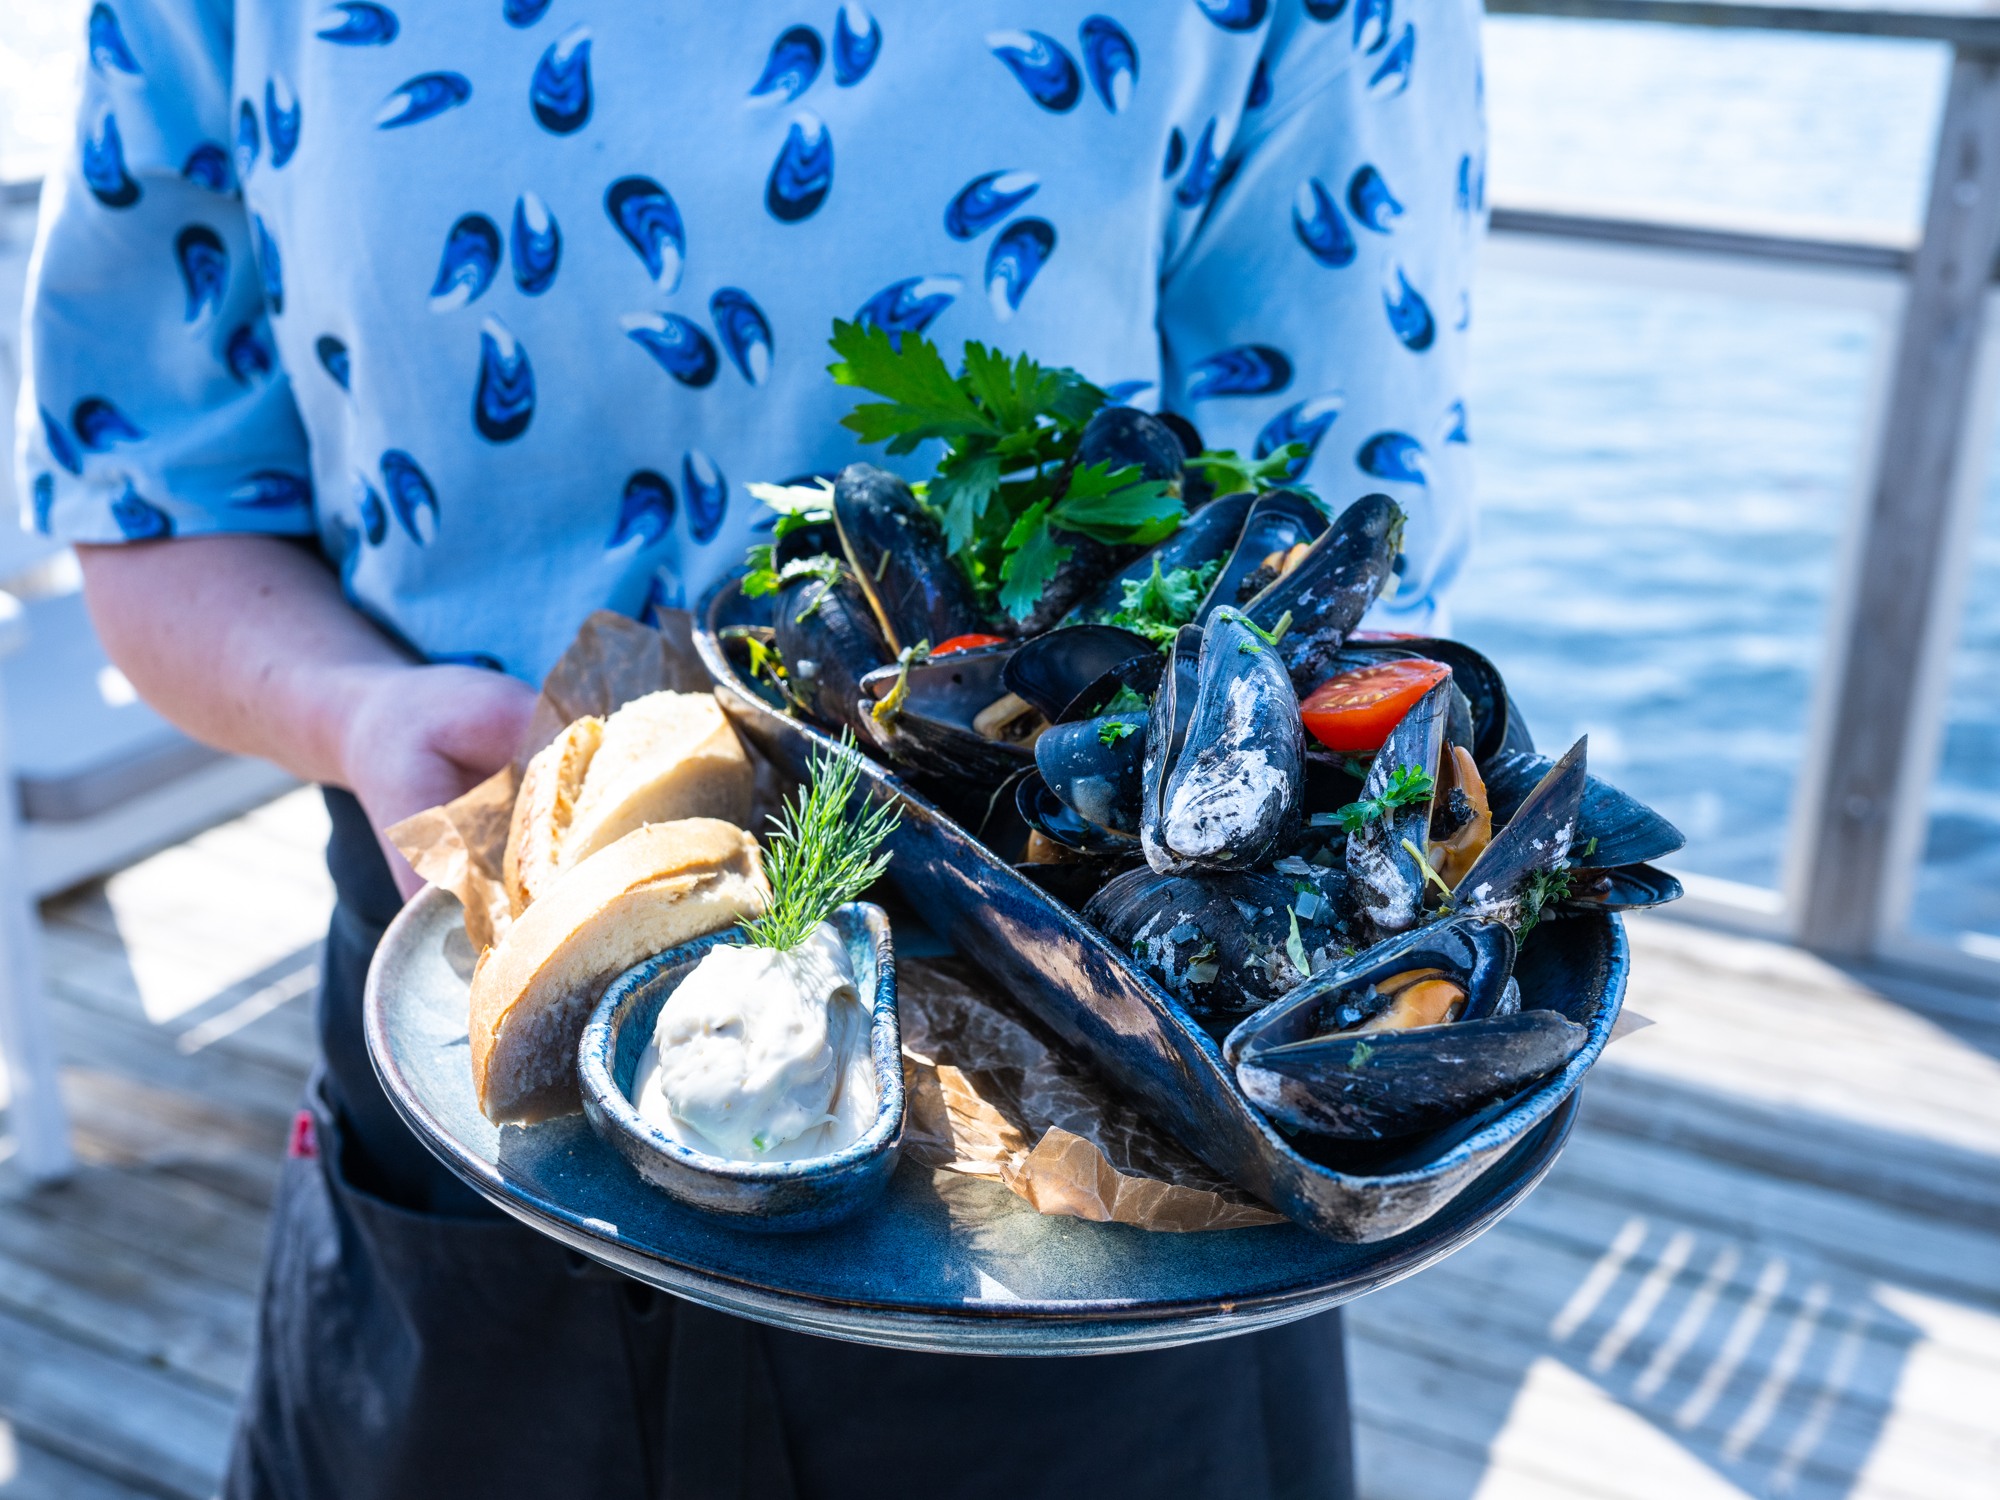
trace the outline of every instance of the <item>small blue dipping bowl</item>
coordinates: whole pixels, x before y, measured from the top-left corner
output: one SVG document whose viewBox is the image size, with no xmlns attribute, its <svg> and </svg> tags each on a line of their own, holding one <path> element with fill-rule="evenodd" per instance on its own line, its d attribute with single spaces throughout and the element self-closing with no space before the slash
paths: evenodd
<svg viewBox="0 0 2000 1500">
<path fill-rule="evenodd" d="M 883 1192 L 898 1162 L 904 1127 L 905 1105 L 890 924 L 879 906 L 850 902 L 829 918 L 847 949 L 862 1003 L 873 1015 L 871 1046 L 878 1090 L 876 1121 L 862 1137 L 832 1155 L 793 1162 L 746 1162 L 715 1157 L 686 1147 L 642 1118 L 630 1098 L 639 1059 L 653 1035 L 659 1013 L 678 985 L 713 947 L 743 941 L 736 929 L 699 939 L 640 963 L 614 980 L 597 1005 L 581 1038 L 579 1062 L 584 1113 L 595 1132 L 624 1156 L 643 1177 L 677 1200 L 749 1231 L 811 1231 L 836 1223 L 867 1207 Z"/>
</svg>

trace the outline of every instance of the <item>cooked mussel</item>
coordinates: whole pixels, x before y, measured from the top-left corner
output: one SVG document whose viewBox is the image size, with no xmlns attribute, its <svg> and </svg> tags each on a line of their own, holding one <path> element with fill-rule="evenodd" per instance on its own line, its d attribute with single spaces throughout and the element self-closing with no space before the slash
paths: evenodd
<svg viewBox="0 0 2000 1500">
<path fill-rule="evenodd" d="M 1055 793 L 1038 770 L 1029 770 L 1015 785 L 1015 803 L 1018 813 L 1031 830 L 1067 850 L 1101 856 L 1126 854 L 1138 850 L 1137 834 L 1123 833 L 1085 818 Z"/>
<path fill-rule="evenodd" d="M 826 729 L 849 728 L 864 736 L 861 679 L 893 658 L 864 594 L 849 569 L 829 558 L 823 571 L 795 576 L 780 589 L 774 613 L 773 642 L 784 665 L 786 692 L 800 711 Z"/>
<path fill-rule="evenodd" d="M 1328 530 L 1327 517 L 1318 503 L 1295 491 L 1273 490 L 1257 496 L 1248 509 L 1235 541 L 1194 618 L 1200 624 L 1218 607 L 1247 608 L 1250 601 L 1301 561 L 1307 554 L 1313 541 Z"/>
<path fill-rule="evenodd" d="M 1035 740 L 1047 723 L 1041 714 L 1008 694 L 1002 677 L 1012 646 L 971 648 L 919 659 L 914 652 L 868 673 L 861 680 L 866 736 L 896 762 L 933 776 L 982 781 L 1003 779 L 1033 762 Z"/>
<path fill-rule="evenodd" d="M 1387 660 L 1417 658 L 1440 662 L 1451 669 L 1453 684 L 1465 698 L 1471 722 L 1466 736 L 1454 736 L 1454 741 L 1466 744 L 1483 768 L 1492 757 L 1503 753 L 1513 719 L 1517 716 L 1501 675 L 1491 661 L 1480 652 L 1455 640 L 1431 637 L 1350 635 L 1331 665 L 1333 674 Z"/>
<path fill-rule="evenodd" d="M 1570 885 L 1560 902 L 1564 907 L 1588 910 L 1625 911 L 1660 905 L 1679 899 L 1683 893 L 1681 883 L 1667 871 L 1644 863 L 1604 869 L 1589 867 L 1572 870 Z"/>
<path fill-rule="evenodd" d="M 968 581 L 952 560 L 941 526 L 920 507 L 908 485 L 898 476 L 863 462 L 843 468 L 835 483 L 832 508 L 840 544 L 894 654 L 920 644 L 939 645 L 957 637 L 982 631 L 987 622 Z"/>
<path fill-rule="evenodd" d="M 1254 497 L 1246 493 L 1220 498 L 1189 516 L 1174 534 L 1114 574 L 1098 592 L 1074 608 L 1065 623 L 1104 620 L 1124 608 L 1127 585 L 1146 582 L 1156 566 L 1164 576 L 1180 569 L 1199 569 L 1227 558 L 1240 536 Z"/>
<path fill-rule="evenodd" d="M 1588 1031 L 1552 1009 L 1509 1010 L 1514 940 L 1503 925 L 1460 916 L 1396 936 L 1320 973 L 1238 1025 L 1224 1042 L 1224 1054 L 1249 1099 L 1276 1122 L 1300 1133 L 1351 1140 L 1393 1139 L 1442 1126 L 1524 1089 L 1564 1064 L 1587 1044 Z"/>
<path fill-rule="evenodd" d="M 1182 627 L 1154 700 L 1146 736 L 1141 830 L 1148 864 L 1160 873 L 1247 869 L 1264 862 L 1297 831 L 1304 781 L 1303 729 L 1292 684 L 1270 640 L 1234 608 L 1218 608 L 1203 627 Z"/>
<path fill-rule="evenodd" d="M 1117 627 L 1102 625 L 1069 625 L 1021 642 L 1010 654 L 1002 680 L 1006 689 L 1040 710 L 1051 723 L 1071 717 L 1070 708 L 1114 672 L 1131 664 L 1134 675 L 1158 674 L 1159 654 L 1145 637 Z M 1102 704 L 1095 703 L 1083 711 L 1093 711 Z"/>
<path fill-rule="evenodd" d="M 1333 674 L 1333 663 L 1348 636 L 1391 578 L 1404 527 L 1404 514 L 1390 497 L 1374 493 L 1353 503 L 1312 543 L 1303 557 L 1246 605 L 1244 611 L 1261 629 L 1274 630 L 1287 615 L 1291 623 L 1279 646 L 1297 691 L 1306 692 Z"/>
<path fill-rule="evenodd" d="M 1113 471 L 1128 467 L 1137 468 L 1144 479 L 1166 484 L 1173 495 L 1179 497 L 1185 454 L 1174 430 L 1154 416 L 1131 407 L 1106 405 L 1090 418 L 1079 438 L 1074 465 L 1106 465 Z M 1055 535 L 1069 553 L 1043 587 L 1042 593 L 1019 627 L 1021 635 L 1039 634 L 1051 628 L 1104 588 L 1107 579 L 1127 566 L 1140 552 L 1137 546 L 1111 544 L 1077 532 L 1062 530 Z"/>
<path fill-rule="evenodd" d="M 1039 774 L 1049 791 L 1083 821 L 1132 841 L 1139 837 L 1142 796 L 1146 714 L 1122 713 L 1075 721 L 1050 727 L 1037 739 L 1034 754 Z"/>
<path fill-rule="evenodd" d="M 1651 862 L 1682 849 L 1686 839 L 1674 825 L 1645 804 L 1594 776 L 1586 777 L 1570 860 L 1579 868 L 1607 868 Z M 1482 760 L 1482 768 L 1496 818 L 1509 819 L 1539 782 L 1547 775 L 1554 762 L 1531 753 L 1506 751 Z"/>
<path fill-rule="evenodd" d="M 1456 886 L 1457 911 L 1503 924 L 1519 933 L 1533 926 L 1547 905 L 1560 899 L 1570 884 L 1568 872 L 1586 781 L 1587 738 L 1582 738 L 1540 778 Z"/>
<path fill-rule="evenodd" d="M 1381 811 L 1347 835 L 1345 862 L 1355 901 L 1372 935 L 1400 933 L 1419 922 L 1426 904 L 1426 847 L 1431 835 L 1436 785 L 1452 702 L 1452 689 L 1448 678 L 1430 689 L 1405 715 L 1373 759 L 1363 785 L 1362 802 Z M 1428 778 L 1432 786 L 1425 792 L 1410 792 Z"/>
<path fill-rule="evenodd" d="M 1287 992 L 1313 969 L 1331 967 L 1347 949 L 1337 915 L 1343 903 L 1338 872 L 1165 875 L 1140 867 L 1112 879 L 1085 905 L 1082 915 L 1205 1025 L 1227 1025 Z"/>
</svg>

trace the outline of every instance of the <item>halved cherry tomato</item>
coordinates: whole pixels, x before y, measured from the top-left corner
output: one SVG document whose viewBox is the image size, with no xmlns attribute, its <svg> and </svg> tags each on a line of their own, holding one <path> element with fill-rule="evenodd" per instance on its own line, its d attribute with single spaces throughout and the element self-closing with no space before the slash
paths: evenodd
<svg viewBox="0 0 2000 1500">
<path fill-rule="evenodd" d="M 1378 751 L 1405 714 L 1426 692 L 1449 676 L 1451 670 L 1443 663 L 1417 658 L 1391 660 L 1338 674 L 1313 690 L 1300 705 L 1305 727 L 1326 747 L 1346 754 Z"/>
<path fill-rule="evenodd" d="M 1369 630 L 1357 630 L 1349 634 L 1346 639 L 1356 642 L 1367 643 L 1379 643 L 1403 640 L 1417 640 L 1427 638 L 1418 633 L 1395 631 Z"/>
<path fill-rule="evenodd" d="M 972 633 L 951 638 L 931 649 L 930 656 L 934 658 L 963 651 L 1005 644 L 1005 638 L 996 635 Z"/>
</svg>

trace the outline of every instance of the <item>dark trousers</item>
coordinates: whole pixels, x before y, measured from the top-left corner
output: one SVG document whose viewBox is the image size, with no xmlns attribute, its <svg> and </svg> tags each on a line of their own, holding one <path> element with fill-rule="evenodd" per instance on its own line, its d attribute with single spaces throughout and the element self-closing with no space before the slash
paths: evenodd
<svg viewBox="0 0 2000 1500">
<path fill-rule="evenodd" d="M 329 791 L 333 828 L 328 857 L 337 891 L 318 1016 L 324 1055 L 274 1208 L 254 1367 L 223 1494 L 230 1500 L 881 1500 L 919 1493 L 942 1500 L 1135 1495 L 1151 1500 L 1336 1500 L 1353 1492 L 1341 1325 L 1332 1312 L 1267 1333 L 1149 1353 L 1029 1360 L 909 1354 L 782 1332 L 689 1305 L 598 1267 L 502 1216 L 451 1176 L 402 1126 L 378 1086 L 361 1038 L 361 988 L 369 958 L 399 901 L 373 837 L 353 798 Z"/>
</svg>

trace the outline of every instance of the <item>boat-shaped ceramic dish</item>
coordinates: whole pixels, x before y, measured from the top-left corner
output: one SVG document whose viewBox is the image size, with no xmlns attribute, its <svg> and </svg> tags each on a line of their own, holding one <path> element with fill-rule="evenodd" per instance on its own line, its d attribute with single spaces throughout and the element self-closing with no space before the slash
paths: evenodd
<svg viewBox="0 0 2000 1500">
<path fill-rule="evenodd" d="M 581 1038 L 579 1060 L 583 1108 L 592 1128 L 647 1180 L 680 1202 L 749 1230 L 800 1231 L 820 1229 L 849 1217 L 873 1203 L 886 1187 L 901 1152 L 905 1107 L 890 925 L 881 907 L 855 902 L 837 910 L 830 920 L 848 952 L 863 1005 L 872 1017 L 871 1050 L 878 1100 L 874 1123 L 864 1135 L 836 1153 L 798 1161 L 751 1162 L 721 1158 L 690 1148 L 644 1118 L 632 1102 L 636 1070 L 664 1004 L 704 955 L 719 945 L 740 940 L 736 933 L 712 934 L 644 961 L 614 980 L 599 1001 Z"/>
<path fill-rule="evenodd" d="M 889 874 L 912 905 L 993 983 L 1005 989 L 1143 1108 L 1151 1121 L 1221 1174 L 1300 1224 L 1346 1241 L 1369 1242 L 1400 1234 L 1435 1214 L 1549 1118 L 1603 1051 L 1622 1003 L 1630 960 L 1621 922 L 1610 914 L 1572 915 L 1543 924 L 1523 948 L 1516 972 L 1525 1006 L 1554 1008 L 1589 1031 L 1588 1043 L 1563 1069 L 1527 1092 L 1441 1132 L 1412 1140 L 1393 1153 L 1356 1151 L 1334 1164 L 1302 1155 L 1246 1100 L 1214 1041 L 1181 1006 L 1071 909 L 1034 884 L 892 771 L 864 757 L 861 786 L 870 798 L 895 803 L 902 811 Z M 695 639 L 724 709 L 741 734 L 786 773 L 803 779 L 813 755 L 835 741 L 794 717 L 744 673 L 744 651 L 721 634 L 732 627 L 769 625 L 771 600 L 743 597 L 738 574 L 712 588 L 697 610 Z"/>
</svg>

